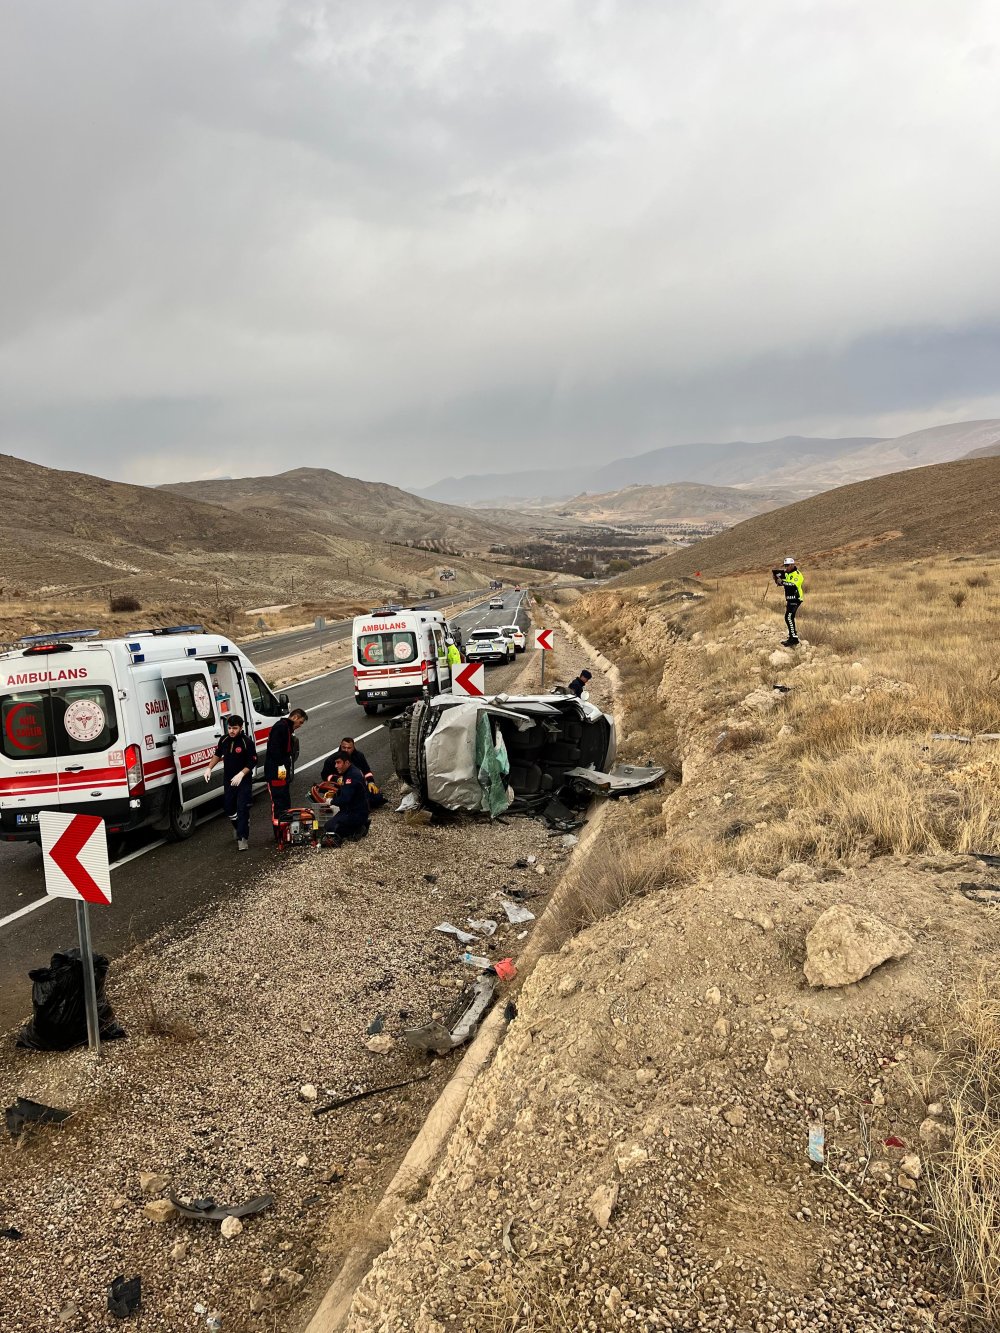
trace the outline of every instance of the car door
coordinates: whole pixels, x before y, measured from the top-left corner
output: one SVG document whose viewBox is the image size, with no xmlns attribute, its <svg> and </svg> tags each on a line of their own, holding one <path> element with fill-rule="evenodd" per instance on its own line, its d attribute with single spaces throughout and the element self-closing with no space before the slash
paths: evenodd
<svg viewBox="0 0 1000 1333">
<path fill-rule="evenodd" d="M 170 712 L 174 767 L 182 809 L 188 809 L 203 804 L 219 791 L 218 784 L 207 785 L 204 780 L 205 769 L 212 758 L 221 735 L 209 673 L 205 662 L 191 661 L 177 668 L 165 668 L 162 675 Z"/>
</svg>

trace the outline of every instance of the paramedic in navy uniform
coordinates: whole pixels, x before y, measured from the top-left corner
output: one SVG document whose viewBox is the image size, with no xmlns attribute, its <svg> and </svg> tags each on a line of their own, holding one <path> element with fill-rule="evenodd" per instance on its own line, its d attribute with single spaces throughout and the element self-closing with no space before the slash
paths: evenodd
<svg viewBox="0 0 1000 1333">
<path fill-rule="evenodd" d="M 278 826 L 291 804 L 290 788 L 294 732 L 309 719 L 303 709 L 294 709 L 288 716 L 277 720 L 272 727 L 268 736 L 264 765 L 264 777 L 270 794 L 272 807 L 272 821 L 275 839 L 278 840 Z"/>
<path fill-rule="evenodd" d="M 248 850 L 250 808 L 252 797 L 253 772 L 257 762 L 257 754 L 254 742 L 243 732 L 243 719 L 237 715 L 227 716 L 227 735 L 219 741 L 214 756 L 205 772 L 205 781 L 209 782 L 214 768 L 221 760 L 224 772 L 224 803 L 225 813 L 234 825 L 238 851 Z"/>
</svg>

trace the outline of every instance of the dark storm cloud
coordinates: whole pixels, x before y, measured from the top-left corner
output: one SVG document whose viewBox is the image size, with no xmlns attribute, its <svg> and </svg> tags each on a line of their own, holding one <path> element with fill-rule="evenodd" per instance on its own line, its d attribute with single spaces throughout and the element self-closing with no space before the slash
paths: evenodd
<svg viewBox="0 0 1000 1333">
<path fill-rule="evenodd" d="M 5 204 L 0 213 L 5 295 L 0 307 L 0 450 L 140 481 L 275 469 L 292 449 L 345 471 L 421 484 L 442 473 L 537 466 L 704 437 L 901 430 L 944 416 L 1000 414 L 995 357 L 1000 311 L 1000 188 L 993 127 L 1000 122 L 998 11 L 978 0 L 918 0 L 665 4 L 628 0 L 393 1 L 381 4 L 106 0 L 100 5 L 7 5 L 0 18 L 0 144 Z"/>
</svg>

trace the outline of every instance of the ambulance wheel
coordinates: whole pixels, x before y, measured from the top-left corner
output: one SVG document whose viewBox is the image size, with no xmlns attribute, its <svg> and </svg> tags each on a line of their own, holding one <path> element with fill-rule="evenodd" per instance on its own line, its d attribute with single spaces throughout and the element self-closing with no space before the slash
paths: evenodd
<svg viewBox="0 0 1000 1333">
<path fill-rule="evenodd" d="M 194 810 L 184 810 L 181 805 L 179 793 L 176 787 L 171 794 L 168 811 L 168 823 L 167 836 L 170 841 L 182 841 L 191 837 L 194 831 L 196 822 Z"/>
<path fill-rule="evenodd" d="M 376 703 L 365 703 L 363 706 L 365 714 L 369 716 L 374 716 L 378 714 L 380 705 Z"/>
</svg>

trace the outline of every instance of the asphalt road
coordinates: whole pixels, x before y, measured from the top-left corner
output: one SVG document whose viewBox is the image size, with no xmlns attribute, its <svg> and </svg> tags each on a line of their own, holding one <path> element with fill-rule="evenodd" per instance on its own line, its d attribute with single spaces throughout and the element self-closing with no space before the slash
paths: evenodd
<svg viewBox="0 0 1000 1333">
<path fill-rule="evenodd" d="M 331 643 L 348 637 L 351 631 L 353 620 L 330 622 L 324 629 L 306 628 L 262 637 L 237 645 L 260 666 L 289 656 L 304 654 L 326 646 Z M 445 611 L 450 607 L 473 596 L 484 594 L 486 590 L 470 593 L 466 592 L 454 597 L 428 600 L 425 604 L 435 610 Z"/>
<path fill-rule="evenodd" d="M 90 910 L 94 948 L 113 959 L 168 928 L 175 935 L 197 914 L 210 910 L 214 903 L 239 892 L 259 872 L 275 866 L 275 856 L 266 792 L 256 796 L 251 818 L 250 851 L 236 854 L 231 830 L 211 805 L 195 834 L 186 843 L 168 843 L 149 830 L 133 835 L 123 855 L 112 864 L 112 906 Z M 30 1012 L 29 968 L 47 964 L 51 952 L 77 946 L 75 910 L 70 901 L 45 898 L 41 850 L 33 845 L 0 842 L 0 1032 L 10 1029 Z M 368 718 L 354 701 L 351 667 L 345 667 L 288 688 L 292 705 L 306 709 L 310 719 L 298 732 L 301 750 L 292 799 L 303 800 L 325 757 L 335 749 L 344 735 L 354 735 L 378 777 L 390 777 L 389 743 L 383 717 Z M 506 591 L 503 611 L 488 611 L 488 599 L 454 618 L 465 636 L 477 627 L 518 622 L 527 630 L 529 623 L 520 594 Z M 249 644 L 251 659 L 261 661 L 257 645 Z M 487 666 L 488 676 L 507 668 Z"/>
</svg>

